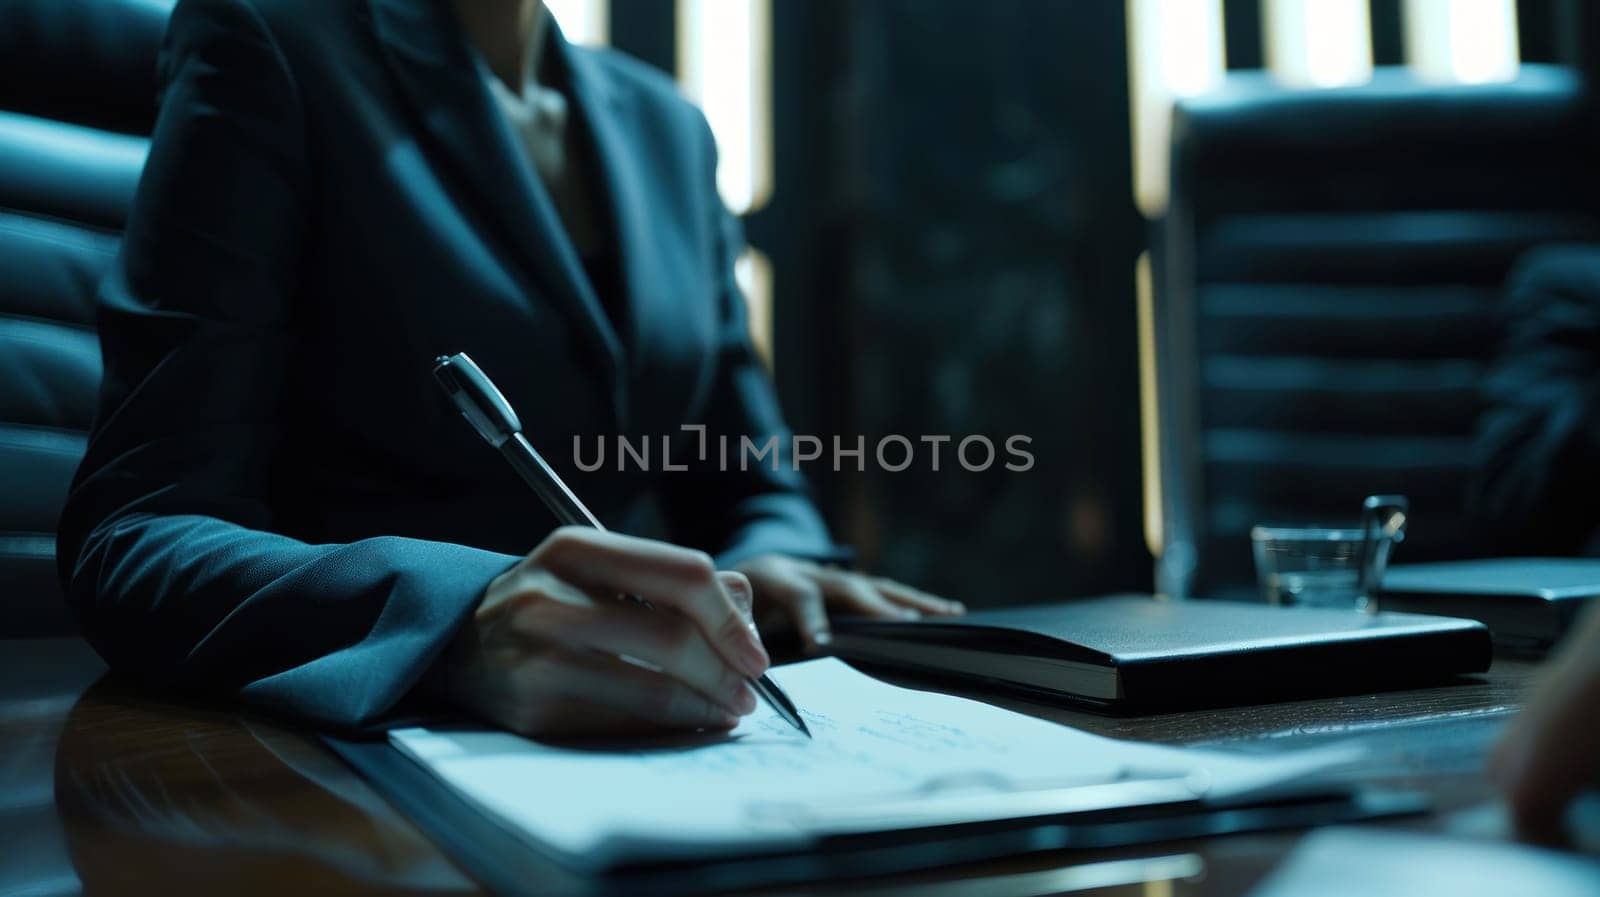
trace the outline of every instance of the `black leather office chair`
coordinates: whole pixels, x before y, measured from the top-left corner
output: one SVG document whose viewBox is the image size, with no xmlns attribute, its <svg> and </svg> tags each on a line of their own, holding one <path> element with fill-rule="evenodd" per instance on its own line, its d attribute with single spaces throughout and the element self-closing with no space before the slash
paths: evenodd
<svg viewBox="0 0 1600 897">
<path fill-rule="evenodd" d="M 1412 496 L 1411 534 L 1397 559 L 1413 561 L 1473 553 L 1473 536 L 1461 515 L 1481 373 L 1497 337 L 1493 315 L 1506 270 L 1525 249 L 1544 242 L 1600 240 L 1600 178 L 1591 116 L 1580 77 L 1563 68 L 1529 65 L 1512 83 L 1474 86 L 1426 85 L 1401 70 L 1380 70 L 1370 86 L 1332 90 L 1288 90 L 1260 74 L 1234 76 L 1216 94 L 1181 102 L 1175 111 L 1170 209 L 1157 242 L 1154 312 L 1163 529 L 1157 585 L 1171 594 L 1245 594 L 1254 589 L 1249 529 L 1260 521 L 1355 521 L 1364 494 L 1394 491 Z"/>
<path fill-rule="evenodd" d="M 114 253 L 144 158 L 156 107 L 155 61 L 172 0 L 0 0 L 0 638 L 69 632 L 71 628 L 56 577 L 53 531 L 92 418 L 102 369 L 94 325 L 94 289 Z"/>
</svg>

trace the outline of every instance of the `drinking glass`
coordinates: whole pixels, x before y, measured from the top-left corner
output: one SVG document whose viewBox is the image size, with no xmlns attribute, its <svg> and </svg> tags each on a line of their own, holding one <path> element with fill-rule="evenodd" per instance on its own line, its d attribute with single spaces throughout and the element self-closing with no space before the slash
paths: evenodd
<svg viewBox="0 0 1600 897">
<path fill-rule="evenodd" d="M 1363 533 L 1360 529 L 1307 526 L 1283 526 L 1257 525 L 1251 532 L 1258 581 L 1265 599 L 1272 604 L 1339 608 L 1368 611 L 1375 610 L 1374 602 L 1362 592 L 1360 581 Z"/>
</svg>

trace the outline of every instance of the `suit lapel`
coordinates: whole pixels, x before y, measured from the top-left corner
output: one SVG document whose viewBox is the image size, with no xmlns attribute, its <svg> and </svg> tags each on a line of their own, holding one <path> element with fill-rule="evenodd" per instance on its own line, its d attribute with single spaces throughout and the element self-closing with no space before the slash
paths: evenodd
<svg viewBox="0 0 1600 897">
<path fill-rule="evenodd" d="M 515 142 L 515 137 L 484 82 L 480 63 L 462 36 L 452 13 L 440 0 L 369 0 L 377 34 L 390 66 L 416 110 L 425 130 L 447 157 L 460 181 L 470 186 L 472 201 L 488 213 L 505 244 L 569 317 L 609 387 L 619 416 L 625 409 L 622 347 L 598 300 L 546 188 Z M 565 47 L 559 34 L 552 34 L 552 44 Z"/>
<path fill-rule="evenodd" d="M 597 185 L 601 195 L 594 198 L 607 204 L 607 224 L 614 239 L 614 252 L 619 277 L 621 324 L 629 328 L 633 364 L 637 367 L 650 342 L 640 336 L 648 331 L 646 321 L 652 309 L 645 293 L 654 245 L 647 232 L 647 202 L 637 166 L 629 163 L 632 151 L 618 124 L 628 112 L 624 101 L 609 89 L 590 56 L 577 52 L 558 35 L 552 46 L 568 75 L 572 99 L 594 144 Z"/>
</svg>

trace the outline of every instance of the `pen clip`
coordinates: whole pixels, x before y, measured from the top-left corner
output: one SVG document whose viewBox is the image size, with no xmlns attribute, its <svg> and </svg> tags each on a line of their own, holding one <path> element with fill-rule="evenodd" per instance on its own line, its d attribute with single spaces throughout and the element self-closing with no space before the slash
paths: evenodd
<svg viewBox="0 0 1600 897">
<path fill-rule="evenodd" d="M 437 357 L 433 371 L 435 377 L 459 411 L 486 442 L 498 449 L 521 430 L 520 421 L 506 398 L 487 376 L 466 353 Z"/>
</svg>

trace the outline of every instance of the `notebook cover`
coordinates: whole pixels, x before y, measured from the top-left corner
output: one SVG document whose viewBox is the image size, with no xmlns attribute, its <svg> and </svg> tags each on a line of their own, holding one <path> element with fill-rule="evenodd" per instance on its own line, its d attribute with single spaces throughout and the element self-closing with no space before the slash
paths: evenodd
<svg viewBox="0 0 1600 897">
<path fill-rule="evenodd" d="M 1503 558 L 1397 566 L 1386 573 L 1380 594 L 1380 605 L 1408 611 L 1454 615 L 1480 620 L 1490 627 L 1497 648 L 1519 651 L 1543 651 L 1558 641 L 1590 599 L 1600 595 L 1600 559 L 1578 558 Z"/>
<path fill-rule="evenodd" d="M 900 622 L 841 620 L 836 625 L 837 634 L 909 641 L 932 641 L 1108 665 L 1119 670 L 1124 698 L 1104 706 L 1119 710 L 1180 709 L 1358 692 L 1416 685 L 1487 670 L 1493 655 L 1487 627 L 1474 620 L 1400 613 L 1363 614 L 1348 610 L 1273 606 L 1255 603 L 1206 600 L 1172 601 L 1133 594 L 975 612 L 961 618 Z M 1014 683 L 1035 698 L 1051 695 L 1049 683 Z M 1061 690 L 1054 696 L 1069 700 L 1083 698 Z"/>
<path fill-rule="evenodd" d="M 1404 565 L 1392 567 L 1384 577 L 1380 594 L 1455 595 L 1489 596 L 1559 602 L 1579 601 L 1600 595 L 1600 558 L 1498 558 L 1480 560 Z"/>
</svg>

